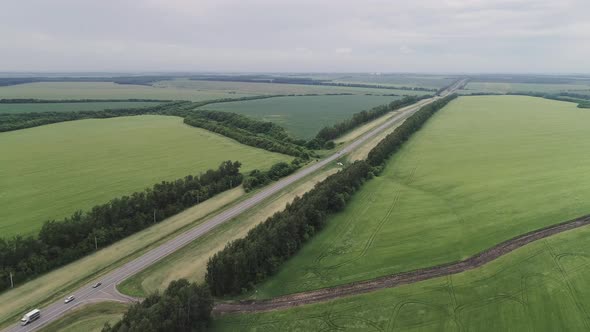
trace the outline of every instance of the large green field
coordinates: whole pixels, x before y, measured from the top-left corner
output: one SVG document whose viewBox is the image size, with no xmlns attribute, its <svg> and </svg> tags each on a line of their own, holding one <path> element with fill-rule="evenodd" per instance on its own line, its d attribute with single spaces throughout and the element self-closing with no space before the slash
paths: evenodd
<svg viewBox="0 0 590 332">
<path fill-rule="evenodd" d="M 456 275 L 323 303 L 267 313 L 223 316 L 214 319 L 213 330 L 228 331 L 252 330 L 257 331 L 326 331 L 331 330 L 388 331 L 584 331 L 590 330 L 590 283 L 587 277 L 590 272 L 590 228 L 586 227 L 542 240 L 521 248 L 482 267 Z M 420 242 L 424 248 L 428 247 L 428 238 Z"/>
<path fill-rule="evenodd" d="M 202 107 L 205 109 L 236 112 L 276 123 L 286 128 L 289 133 L 296 137 L 308 139 L 314 136 L 322 128 L 351 117 L 355 113 L 380 105 L 388 103 L 401 97 L 387 96 L 343 95 L 335 96 L 316 96 L 282 97 L 245 101 L 211 104 Z"/>
<path fill-rule="evenodd" d="M 13 113 L 36 112 L 58 112 L 81 111 L 89 111 L 111 109 L 133 108 L 158 105 L 161 102 L 82 102 L 78 103 L 26 103 L 6 104 L 0 103 L 0 113 Z"/>
<path fill-rule="evenodd" d="M 541 227 L 590 213 L 590 154 L 590 130 L 590 111 L 576 108 L 576 104 L 522 96 L 479 96 L 460 98 L 436 114 L 389 162 L 382 175 L 368 182 L 353 197 L 345 211 L 333 217 L 323 231 L 302 248 L 300 253 L 285 264 L 276 276 L 257 288 L 257 297 L 268 297 L 345 283 L 460 260 L 507 239 Z"/>
<path fill-rule="evenodd" d="M 588 83 L 572 84 L 553 84 L 531 83 L 511 83 L 489 82 L 469 82 L 465 88 L 460 93 L 503 93 L 501 94 L 512 92 L 526 93 L 530 92 L 537 93 L 558 93 L 563 92 L 583 94 L 590 94 L 590 86 Z"/>
<path fill-rule="evenodd" d="M 230 93 L 230 91 L 217 89 L 188 89 L 172 86 L 152 86 L 121 84 L 117 84 L 109 82 L 42 82 L 0 87 L 0 99 L 7 98 L 18 98 L 57 99 L 149 99 L 182 100 L 200 101 L 224 98 L 236 98 L 253 95 L 245 93 Z"/>
<path fill-rule="evenodd" d="M 121 195 L 139 191 L 160 181 L 173 179 L 215 168 L 224 160 L 237 160 L 243 163 L 243 172 L 256 168 L 266 169 L 276 162 L 289 160 L 290 157 L 243 145 L 227 138 L 204 130 L 184 125 L 181 118 L 160 116 L 138 116 L 107 119 L 96 119 L 67 122 L 10 132 L 0 133 L 0 196 L 0 235 L 7 236 L 18 234 L 29 234 L 39 229 L 45 220 L 64 217 L 79 209 L 83 210 Z"/>
<path fill-rule="evenodd" d="M 155 82 L 152 86 L 159 87 L 183 89 L 201 91 L 215 91 L 238 95 L 242 94 L 253 95 L 258 95 L 319 94 L 347 93 L 360 95 L 371 94 L 381 95 L 386 94 L 409 95 L 420 95 L 429 93 L 422 91 L 414 91 L 390 89 L 367 88 L 353 87 L 312 85 L 300 84 L 259 83 L 248 82 L 210 81 L 182 79 Z"/>
</svg>

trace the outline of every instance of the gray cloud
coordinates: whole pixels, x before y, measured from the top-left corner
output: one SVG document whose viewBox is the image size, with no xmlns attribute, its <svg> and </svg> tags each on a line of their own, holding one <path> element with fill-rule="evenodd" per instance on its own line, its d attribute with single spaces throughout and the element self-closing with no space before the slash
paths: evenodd
<svg viewBox="0 0 590 332">
<path fill-rule="evenodd" d="M 423 0 L 411 1 L 369 0 L 361 1 L 339 0 L 328 1 L 314 0 L 107 0 L 97 1 L 75 0 L 10 0 L 3 4 L 0 13 L 0 71 L 302 71 L 361 71 L 562 72 L 590 72 L 590 21 L 586 18 L 590 8 L 589 0 Z"/>
</svg>

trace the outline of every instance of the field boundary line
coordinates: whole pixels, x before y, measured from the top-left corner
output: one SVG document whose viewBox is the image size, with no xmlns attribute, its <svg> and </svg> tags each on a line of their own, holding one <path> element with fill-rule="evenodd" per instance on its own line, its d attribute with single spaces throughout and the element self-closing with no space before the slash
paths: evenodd
<svg viewBox="0 0 590 332">
<path fill-rule="evenodd" d="M 480 267 L 533 242 L 571 230 L 590 225 L 590 214 L 570 220 L 528 232 L 509 239 L 463 260 L 380 277 L 373 279 L 304 292 L 281 296 L 272 299 L 262 300 L 245 300 L 234 302 L 223 302 L 216 304 L 212 311 L 216 314 L 263 312 L 289 308 L 309 304 L 317 303 L 355 295 L 363 294 L 383 289 L 395 287 L 441 277 L 454 275 Z"/>
</svg>

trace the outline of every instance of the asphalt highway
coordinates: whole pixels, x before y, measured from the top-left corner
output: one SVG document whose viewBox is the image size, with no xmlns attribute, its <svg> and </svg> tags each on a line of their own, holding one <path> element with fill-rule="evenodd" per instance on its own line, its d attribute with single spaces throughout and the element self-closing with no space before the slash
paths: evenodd
<svg viewBox="0 0 590 332">
<path fill-rule="evenodd" d="M 71 293 L 76 299 L 72 302 L 66 305 L 62 299 L 47 306 L 39 308 L 42 316 L 37 320 L 25 326 L 21 326 L 19 321 L 4 331 L 17 332 L 34 331 L 51 322 L 58 319 L 77 306 L 88 303 L 104 301 L 116 301 L 129 302 L 134 300 L 117 292 L 116 285 L 197 239 L 219 225 L 232 219 L 253 207 L 297 181 L 315 172 L 360 147 L 363 143 L 377 135 L 394 124 L 407 118 L 423 106 L 439 98 L 434 97 L 399 110 L 397 114 L 382 124 L 366 133 L 336 153 L 277 182 L 238 204 L 233 206 L 214 216 L 197 226 L 181 234 L 158 247 L 151 250 L 139 257 L 117 268 L 98 279 L 91 282 Z M 448 89 L 444 95 L 451 93 L 462 84 L 458 82 Z M 100 281 L 102 285 L 96 288 L 91 286 Z"/>
</svg>

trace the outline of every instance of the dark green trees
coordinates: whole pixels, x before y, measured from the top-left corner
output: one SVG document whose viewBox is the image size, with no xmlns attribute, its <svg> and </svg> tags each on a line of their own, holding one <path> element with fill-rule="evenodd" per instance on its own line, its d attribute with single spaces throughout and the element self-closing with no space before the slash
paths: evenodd
<svg viewBox="0 0 590 332">
<path fill-rule="evenodd" d="M 111 326 L 107 323 L 101 331 L 105 332 L 134 332 L 205 331 L 211 317 L 211 311 L 213 307 L 213 299 L 207 286 L 190 283 L 184 279 L 180 279 L 171 282 L 163 294 L 156 293 L 151 295 L 141 302 L 132 305 L 120 321 Z"/>
</svg>

